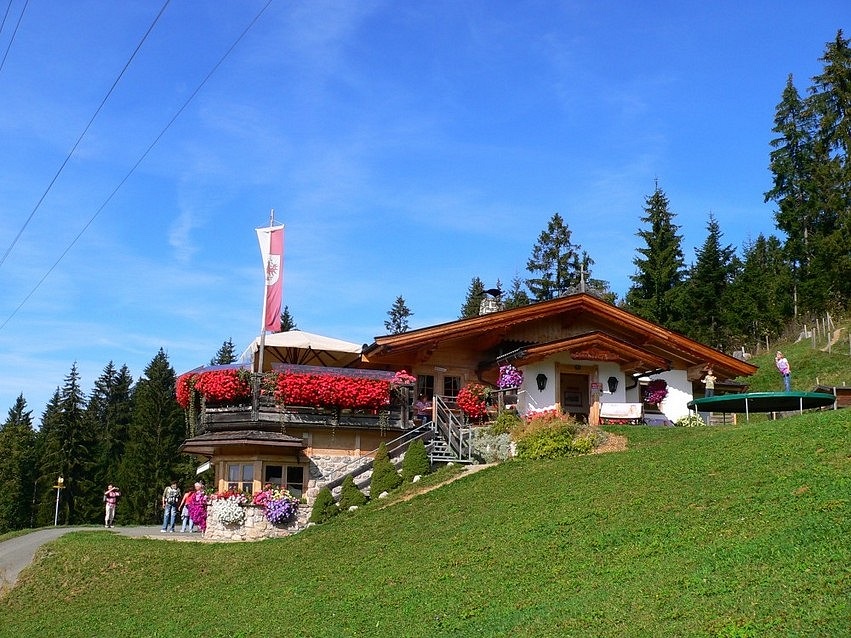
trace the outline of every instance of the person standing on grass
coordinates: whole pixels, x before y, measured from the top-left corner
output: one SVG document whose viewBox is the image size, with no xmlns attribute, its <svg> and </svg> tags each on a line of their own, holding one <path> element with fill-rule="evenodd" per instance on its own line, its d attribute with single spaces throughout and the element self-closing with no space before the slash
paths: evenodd
<svg viewBox="0 0 851 638">
<path fill-rule="evenodd" d="M 706 373 L 702 381 L 705 386 L 705 397 L 713 397 L 714 393 L 716 378 L 713 373 L 712 367 L 711 366 L 707 368 Z"/>
<path fill-rule="evenodd" d="M 105 513 L 105 528 L 112 528 L 114 524 L 114 519 L 118 500 L 121 495 L 119 488 L 116 487 L 109 483 L 104 493 Z"/>
<path fill-rule="evenodd" d="M 791 369 L 788 361 L 781 351 L 776 352 L 775 360 L 776 366 L 783 378 L 785 392 L 791 392 Z"/>
<path fill-rule="evenodd" d="M 162 497 L 162 503 L 164 510 L 163 526 L 161 532 L 165 532 L 169 531 L 174 532 L 178 504 L 181 498 L 181 493 L 177 486 L 177 481 L 172 481 L 171 485 L 165 488 Z"/>
</svg>

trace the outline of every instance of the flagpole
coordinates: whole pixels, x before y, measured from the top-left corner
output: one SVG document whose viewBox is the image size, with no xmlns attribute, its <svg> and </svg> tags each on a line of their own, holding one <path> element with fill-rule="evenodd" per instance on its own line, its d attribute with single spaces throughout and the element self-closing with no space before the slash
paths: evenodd
<svg viewBox="0 0 851 638">
<path fill-rule="evenodd" d="M 265 341 L 265 333 L 267 305 L 267 292 L 264 278 L 263 302 L 262 307 L 260 339 L 258 361 L 258 373 L 263 373 L 263 369 Z M 271 228 L 274 224 L 274 209 L 271 209 L 269 227 Z"/>
</svg>

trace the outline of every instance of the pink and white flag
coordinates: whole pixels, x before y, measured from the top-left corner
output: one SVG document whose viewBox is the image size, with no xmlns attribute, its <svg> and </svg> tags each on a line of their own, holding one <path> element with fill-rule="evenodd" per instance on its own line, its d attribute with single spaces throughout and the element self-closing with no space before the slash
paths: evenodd
<svg viewBox="0 0 851 638">
<path fill-rule="evenodd" d="M 256 229 L 260 246 L 264 269 L 266 286 L 264 304 L 264 320 L 263 329 L 267 331 L 276 332 L 280 330 L 281 320 L 282 289 L 283 235 L 284 225 L 260 228 Z"/>
</svg>

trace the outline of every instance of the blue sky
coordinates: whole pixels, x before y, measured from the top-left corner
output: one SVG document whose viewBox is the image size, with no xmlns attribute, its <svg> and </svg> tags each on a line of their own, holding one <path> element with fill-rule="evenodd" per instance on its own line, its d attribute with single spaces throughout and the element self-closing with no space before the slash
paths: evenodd
<svg viewBox="0 0 851 638">
<path fill-rule="evenodd" d="M 300 329 L 362 344 L 383 333 L 388 310 L 399 294 L 405 298 L 414 328 L 457 319 L 472 277 L 479 276 L 488 287 L 523 276 L 532 247 L 554 212 L 560 212 L 577 241 L 596 262 L 593 272 L 622 297 L 629 286 L 643 206 L 657 178 L 681 227 L 688 261 L 703 241 L 708 214 L 717 216 L 726 242 L 738 247 L 759 234 L 778 234 L 762 194 L 771 187 L 768 158 L 774 112 L 790 72 L 802 94 L 822 67 L 819 59 L 839 28 L 851 34 L 851 14 L 846 1 L 654 2 L 458 1 L 273 1 L 169 127 L 174 117 L 267 1 L 170 2 L 52 186 L 54 177 L 163 5 L 158 1 L 12 1 L 0 38 L 0 255 L 8 252 L 0 267 L 0 420 L 22 392 L 39 423 L 44 405 L 76 361 L 86 393 L 109 361 L 128 366 L 135 380 L 162 346 L 178 373 L 208 362 L 228 337 L 240 351 L 259 333 L 264 278 L 254 228 L 268 223 L 270 208 L 285 227 L 284 299 Z"/>
</svg>

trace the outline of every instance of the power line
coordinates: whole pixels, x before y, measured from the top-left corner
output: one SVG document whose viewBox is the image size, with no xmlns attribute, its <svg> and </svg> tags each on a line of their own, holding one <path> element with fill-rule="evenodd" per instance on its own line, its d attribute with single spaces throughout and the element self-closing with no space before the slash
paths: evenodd
<svg viewBox="0 0 851 638">
<path fill-rule="evenodd" d="M 171 0 L 165 0 L 164 4 L 117 77 L 83 130 L 61 164 L 26 220 L 0 259 L 0 268 L 2 266 L 57 180 L 96 118 L 146 40 L 159 20 Z"/>
<path fill-rule="evenodd" d="M 273 0 L 269 0 L 245 28 L 193 91 L 139 158 L 88 221 L 33 288 L 0 326 L 1 331 L 32 296 L 71 249 L 135 171 L 172 125 L 192 101 L 220 66 L 241 41 L 272 3 Z"/>
<path fill-rule="evenodd" d="M 4 53 L 2 60 L 0 60 L 0 72 L 3 68 L 10 49 L 14 40 L 28 5 L 29 0 L 26 0 L 12 34 L 8 45 Z M 3 25 L 5 21 L 11 7 L 11 0 L 10 1 L 3 19 Z M 2 29 L 2 25 L 0 25 L 0 29 Z"/>
</svg>

